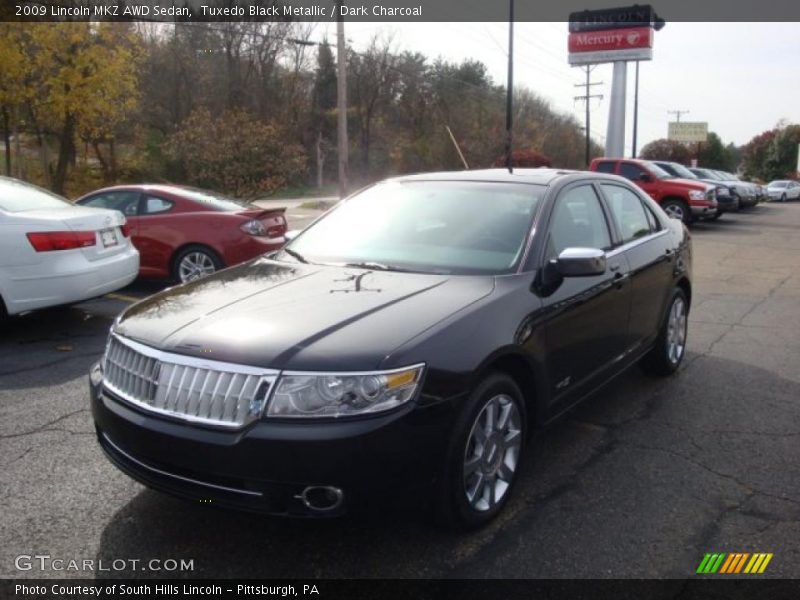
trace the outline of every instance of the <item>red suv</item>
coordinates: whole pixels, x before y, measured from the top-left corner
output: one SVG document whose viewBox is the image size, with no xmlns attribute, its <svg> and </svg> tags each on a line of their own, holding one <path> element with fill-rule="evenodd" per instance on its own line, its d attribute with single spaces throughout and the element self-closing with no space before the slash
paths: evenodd
<svg viewBox="0 0 800 600">
<path fill-rule="evenodd" d="M 597 158 L 591 162 L 590 170 L 618 175 L 630 180 L 640 187 L 656 201 L 669 216 L 680 219 L 688 225 L 695 219 L 709 219 L 714 217 L 718 210 L 715 187 L 695 180 L 676 178 L 650 161 L 631 159 Z"/>
</svg>

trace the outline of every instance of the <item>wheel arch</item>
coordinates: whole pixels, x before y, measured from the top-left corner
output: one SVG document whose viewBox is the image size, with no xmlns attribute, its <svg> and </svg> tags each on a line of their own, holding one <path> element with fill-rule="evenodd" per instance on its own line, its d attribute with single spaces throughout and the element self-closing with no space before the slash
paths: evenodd
<svg viewBox="0 0 800 600">
<path fill-rule="evenodd" d="M 475 385 L 491 373 L 498 372 L 507 375 L 515 381 L 523 395 L 527 416 L 529 431 L 533 431 L 537 425 L 546 422 L 544 411 L 545 403 L 541 401 L 545 393 L 542 387 L 544 380 L 544 375 L 540 367 L 538 366 L 516 349 L 506 349 L 487 358 L 477 371 L 474 381 Z"/>
<path fill-rule="evenodd" d="M 201 242 L 192 242 L 185 242 L 176 247 L 170 255 L 168 263 L 170 276 L 175 277 L 176 275 L 177 266 L 176 262 L 178 257 L 182 252 L 191 247 L 194 247 L 211 251 L 219 262 L 223 269 L 226 265 L 223 256 L 220 251 L 209 244 Z"/>
</svg>

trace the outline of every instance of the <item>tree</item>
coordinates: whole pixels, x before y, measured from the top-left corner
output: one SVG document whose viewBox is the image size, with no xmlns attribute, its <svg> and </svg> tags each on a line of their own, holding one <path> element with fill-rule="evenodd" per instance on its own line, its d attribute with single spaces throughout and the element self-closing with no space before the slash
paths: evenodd
<svg viewBox="0 0 800 600">
<path fill-rule="evenodd" d="M 735 170 L 735 165 L 731 165 L 729 161 L 730 157 L 726 152 L 720 137 L 714 132 L 709 132 L 706 142 L 702 144 L 698 155 L 698 164 L 703 167 L 713 169 L 717 169 L 725 171 L 730 171 Z"/>
<path fill-rule="evenodd" d="M 650 160 L 658 160 L 674 162 L 689 166 L 691 159 L 691 153 L 688 147 L 683 143 L 673 140 L 662 138 L 649 143 L 642 148 L 639 154 L 640 158 Z"/>
<path fill-rule="evenodd" d="M 800 142 L 800 125 L 788 125 L 775 136 L 767 152 L 764 168 L 764 180 L 770 180 L 797 176 L 798 146 Z"/>
<path fill-rule="evenodd" d="M 166 150 L 168 155 L 179 164 L 182 170 L 182 179 L 193 185 L 223 191 L 241 197 L 249 197 L 267 194 L 295 182 L 305 174 L 306 157 L 301 145 L 286 143 L 285 134 L 276 127 L 259 121 L 253 114 L 240 110 L 228 111 L 217 117 L 205 109 L 198 109 L 187 118 L 180 129 L 168 139 Z"/>
<path fill-rule="evenodd" d="M 770 179 L 766 172 L 766 160 L 774 139 L 778 136 L 779 130 L 777 127 L 763 132 L 755 136 L 743 147 L 742 152 L 744 171 L 745 176 L 753 178 L 757 178 L 767 181 Z"/>
<path fill-rule="evenodd" d="M 129 24 L 68 22 L 70 23 L 25 23 L 29 43 L 25 46 L 26 60 L 30 62 L 32 76 L 26 83 L 27 93 L 36 99 L 27 107 L 39 138 L 46 131 L 54 131 L 59 141 L 58 159 L 52 178 L 52 189 L 58 193 L 64 193 L 68 168 L 75 160 L 77 135 L 93 140 L 100 140 L 113 133 L 115 128 L 135 107 L 138 99 L 137 60 L 137 37 L 131 32 Z"/>
<path fill-rule="evenodd" d="M 316 181 L 317 187 L 321 187 L 323 183 L 324 170 L 325 148 L 333 137 L 335 111 L 337 100 L 337 78 L 336 67 L 331 49 L 326 39 L 318 48 L 317 66 L 315 74 L 312 102 L 312 128 L 314 132 L 314 140 L 316 171 Z"/>
</svg>

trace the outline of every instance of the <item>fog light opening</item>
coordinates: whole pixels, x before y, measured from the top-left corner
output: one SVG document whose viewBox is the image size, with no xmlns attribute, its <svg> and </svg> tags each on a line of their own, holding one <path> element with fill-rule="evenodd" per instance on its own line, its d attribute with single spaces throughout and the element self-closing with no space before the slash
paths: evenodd
<svg viewBox="0 0 800 600">
<path fill-rule="evenodd" d="M 89 373 L 90 379 L 91 384 L 95 387 L 99 386 L 103 380 L 103 371 L 99 362 L 91 368 Z"/>
<path fill-rule="evenodd" d="M 331 486 L 308 486 L 300 493 L 294 497 L 301 500 L 306 507 L 315 512 L 329 512 L 337 509 L 342 505 L 344 496 L 343 491 L 339 488 Z"/>
</svg>

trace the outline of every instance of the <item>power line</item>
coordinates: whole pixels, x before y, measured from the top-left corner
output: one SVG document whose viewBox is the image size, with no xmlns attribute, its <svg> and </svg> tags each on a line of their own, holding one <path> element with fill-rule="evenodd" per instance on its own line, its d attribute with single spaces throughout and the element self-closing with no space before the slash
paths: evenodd
<svg viewBox="0 0 800 600">
<path fill-rule="evenodd" d="M 687 114 L 691 111 L 687 110 L 668 110 L 667 113 L 676 115 L 676 121 L 680 123 L 680 118 L 682 114 Z"/>
<path fill-rule="evenodd" d="M 586 134 L 585 157 L 586 165 L 589 166 L 591 155 L 591 117 L 590 100 L 596 98 L 603 99 L 603 94 L 591 94 L 591 86 L 603 85 L 603 82 L 591 82 L 590 78 L 593 67 L 588 65 L 585 67 L 586 79 L 585 83 L 579 84 L 574 84 L 574 87 L 585 87 L 585 94 L 581 96 L 575 96 L 573 100 L 585 102 L 585 117 L 586 121 L 585 130 Z"/>
</svg>

